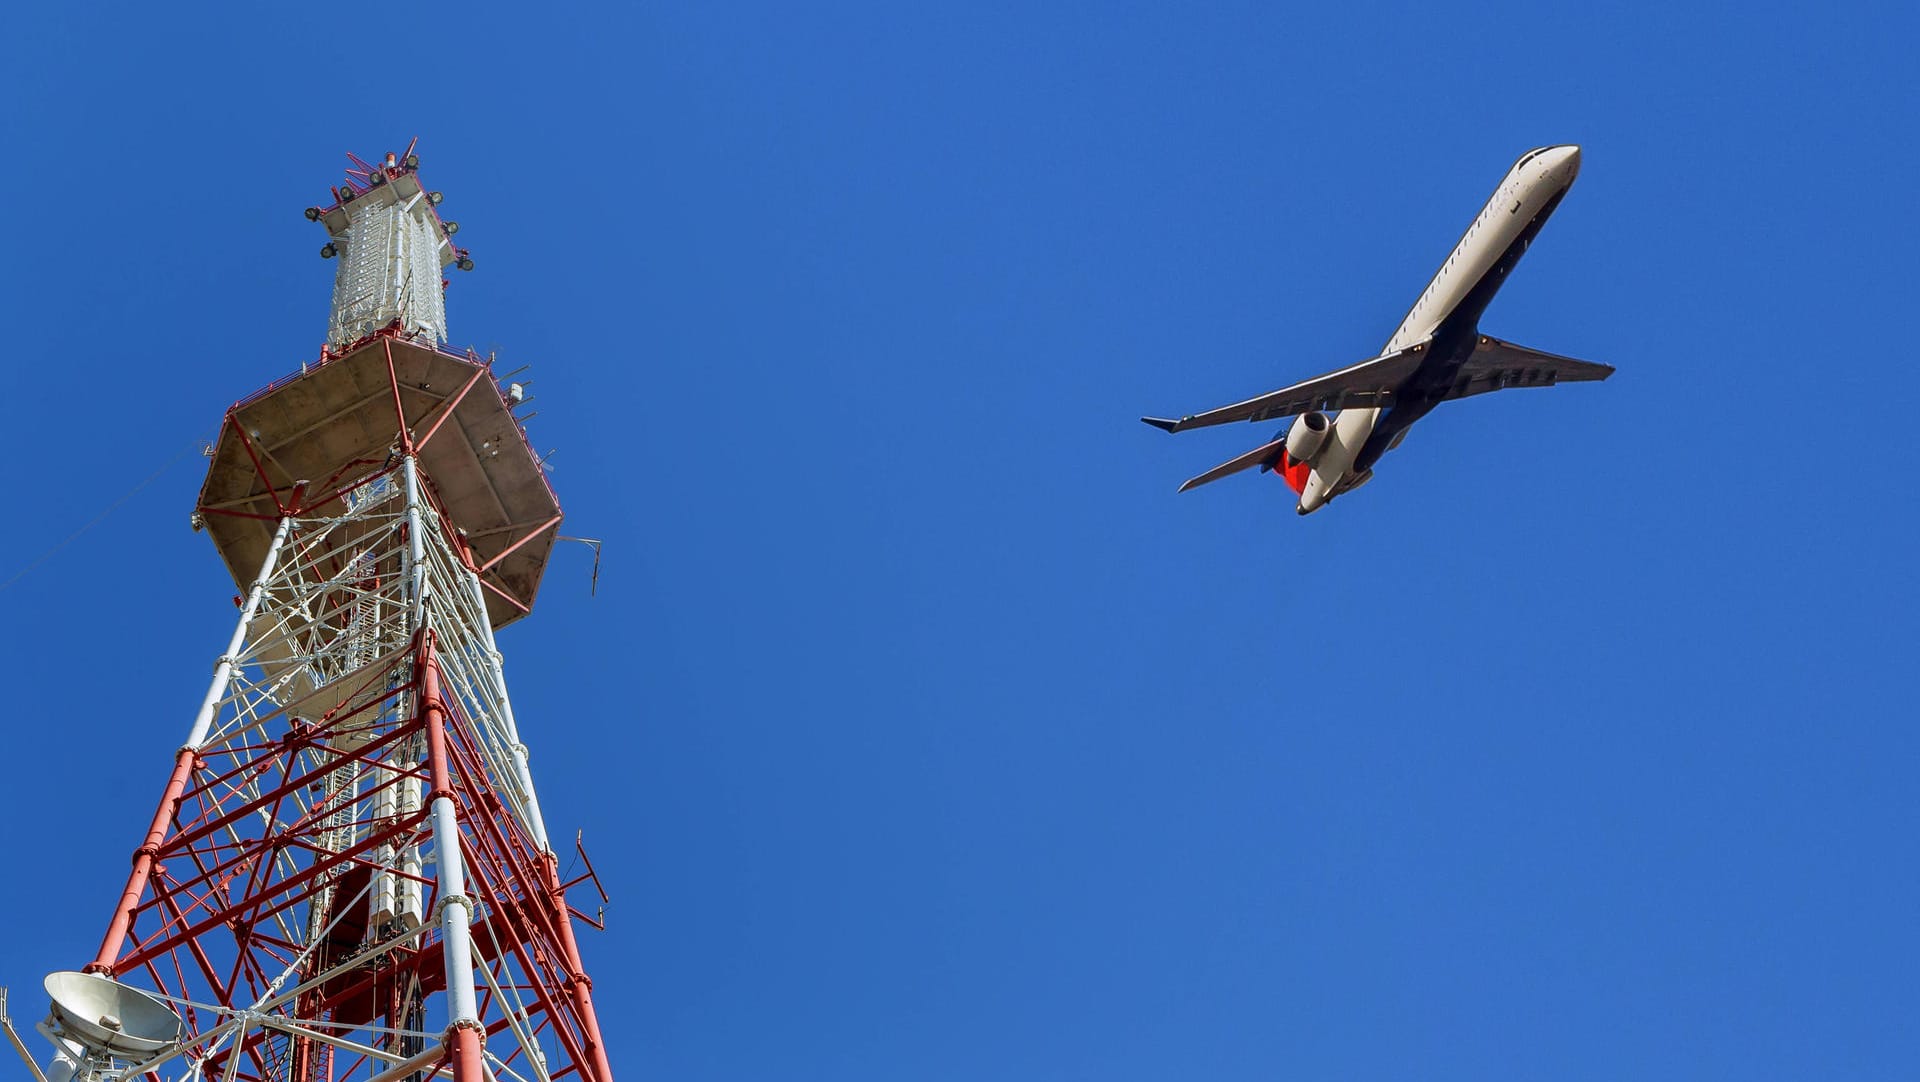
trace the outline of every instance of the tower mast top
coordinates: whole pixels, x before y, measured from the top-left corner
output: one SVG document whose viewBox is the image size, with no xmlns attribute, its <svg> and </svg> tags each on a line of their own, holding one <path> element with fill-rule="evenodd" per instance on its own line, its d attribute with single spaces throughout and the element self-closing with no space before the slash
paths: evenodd
<svg viewBox="0 0 1920 1082">
<path fill-rule="evenodd" d="M 407 459 L 415 460 L 430 499 L 483 587 L 490 621 L 497 627 L 530 612 L 561 517 L 561 509 L 515 410 L 524 400 L 522 387 L 495 378 L 489 357 L 447 349 L 441 271 L 447 265 L 472 268 L 469 253 L 451 243 L 457 224 L 438 217 L 439 194 L 421 187 L 412 143 L 374 165 L 352 156 L 345 183 L 333 188 L 334 203 L 305 211 L 330 234 L 322 254 L 338 260 L 329 335 L 318 361 L 233 404 L 216 440 L 193 522 L 212 538 L 238 585 L 250 584 L 283 518 L 344 512 Z"/>
<path fill-rule="evenodd" d="M 306 208 L 307 219 L 322 223 L 330 234 L 321 256 L 339 259 L 326 340 L 335 349 L 395 323 L 402 334 L 440 342 L 448 339 L 441 272 L 448 265 L 471 271 L 473 263 L 467 251 L 452 243 L 459 224 L 439 217 L 442 192 L 425 190 L 418 177 L 417 137 L 402 154 L 387 153 L 383 161 L 373 165 L 350 153 L 345 182 L 331 189 L 332 204 Z"/>
</svg>

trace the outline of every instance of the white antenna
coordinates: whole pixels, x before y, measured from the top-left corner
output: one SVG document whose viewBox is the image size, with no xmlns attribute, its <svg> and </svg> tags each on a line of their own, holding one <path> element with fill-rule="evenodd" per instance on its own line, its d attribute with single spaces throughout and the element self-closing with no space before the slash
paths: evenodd
<svg viewBox="0 0 1920 1082">
<path fill-rule="evenodd" d="M 182 1033 L 182 1023 L 167 1004 L 155 996 L 100 975 L 74 971 L 60 971 L 45 977 L 44 986 L 53 1002 L 49 1020 L 39 1028 L 64 1052 L 78 1046 L 80 1061 L 75 1076 L 86 1077 L 115 1057 L 145 1056 L 178 1042 Z"/>
</svg>

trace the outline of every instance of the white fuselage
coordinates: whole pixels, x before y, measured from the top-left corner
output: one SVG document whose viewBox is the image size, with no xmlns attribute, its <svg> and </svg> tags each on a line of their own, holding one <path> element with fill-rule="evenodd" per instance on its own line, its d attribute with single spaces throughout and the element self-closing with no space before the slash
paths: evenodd
<svg viewBox="0 0 1920 1082">
<path fill-rule="evenodd" d="M 1571 185 L 1579 169 L 1580 153 L 1577 146 L 1552 146 L 1527 153 L 1508 173 L 1382 350 L 1386 355 L 1430 340 L 1439 328 L 1497 266 L 1540 211 Z M 1302 515 L 1315 510 L 1339 493 L 1350 480 L 1348 475 L 1383 412 L 1379 406 L 1341 410 L 1300 496 L 1298 510 Z"/>
</svg>

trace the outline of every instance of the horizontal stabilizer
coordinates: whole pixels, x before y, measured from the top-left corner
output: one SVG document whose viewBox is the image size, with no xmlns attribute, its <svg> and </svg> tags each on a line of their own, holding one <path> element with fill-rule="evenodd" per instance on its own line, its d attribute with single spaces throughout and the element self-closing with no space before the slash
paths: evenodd
<svg viewBox="0 0 1920 1082">
<path fill-rule="evenodd" d="M 1616 370 L 1611 366 L 1547 353 L 1482 335 L 1469 359 L 1462 365 L 1446 396 L 1450 400 L 1511 388 L 1551 386 L 1557 383 L 1605 380 Z"/>
<path fill-rule="evenodd" d="M 1183 492 L 1218 479 L 1258 466 L 1264 468 L 1270 467 L 1279 460 L 1285 448 L 1285 435 L 1283 434 L 1273 441 L 1214 468 L 1183 483 L 1178 491 Z"/>
<path fill-rule="evenodd" d="M 1240 421 L 1259 422 L 1317 410 L 1392 406 L 1394 391 L 1419 367 L 1428 343 L 1424 342 L 1250 399 L 1171 422 L 1154 418 L 1143 418 L 1145 422 L 1170 432 Z"/>
</svg>

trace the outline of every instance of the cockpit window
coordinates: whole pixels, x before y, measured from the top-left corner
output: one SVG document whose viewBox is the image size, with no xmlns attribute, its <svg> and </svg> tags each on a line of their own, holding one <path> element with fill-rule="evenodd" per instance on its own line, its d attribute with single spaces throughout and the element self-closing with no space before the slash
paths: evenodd
<svg viewBox="0 0 1920 1082">
<path fill-rule="evenodd" d="M 1514 168 L 1517 169 L 1522 167 L 1534 158 L 1547 151 L 1554 148 L 1550 147 L 1544 147 L 1536 148 L 1527 152 L 1519 159 Z"/>
</svg>

